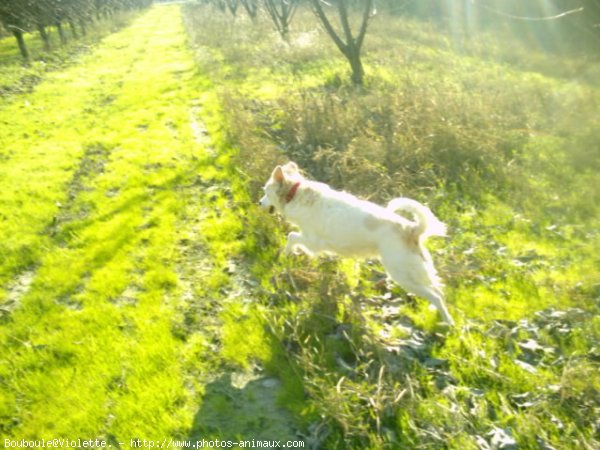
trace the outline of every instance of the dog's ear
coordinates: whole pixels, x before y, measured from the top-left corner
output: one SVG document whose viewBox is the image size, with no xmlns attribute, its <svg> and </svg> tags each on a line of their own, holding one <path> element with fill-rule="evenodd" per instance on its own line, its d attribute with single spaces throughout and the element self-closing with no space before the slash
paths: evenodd
<svg viewBox="0 0 600 450">
<path fill-rule="evenodd" d="M 284 170 L 291 173 L 298 173 L 299 170 L 297 165 L 295 162 L 291 161 L 289 162 L 283 166 Z"/>
<path fill-rule="evenodd" d="M 281 183 L 283 182 L 285 178 L 283 170 L 281 166 L 277 166 L 274 170 L 272 174 L 272 177 L 276 182 Z"/>
</svg>

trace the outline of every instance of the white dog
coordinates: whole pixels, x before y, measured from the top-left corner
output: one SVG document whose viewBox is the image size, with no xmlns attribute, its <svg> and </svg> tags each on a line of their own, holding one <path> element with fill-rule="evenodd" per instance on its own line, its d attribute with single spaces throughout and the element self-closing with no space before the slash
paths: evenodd
<svg viewBox="0 0 600 450">
<path fill-rule="evenodd" d="M 430 301 L 440 312 L 445 322 L 454 323 L 445 305 L 441 285 L 429 253 L 423 244 L 426 237 L 433 235 L 444 236 L 446 228 L 427 207 L 414 200 L 403 198 L 392 199 L 386 208 L 358 198 L 348 193 L 333 190 L 326 184 L 305 179 L 299 172 L 296 163 L 290 162 L 285 165 L 276 167 L 264 188 L 265 194 L 259 204 L 264 208 L 280 212 L 284 217 L 300 228 L 300 232 L 290 232 L 285 253 L 295 253 L 300 250 L 309 255 L 321 253 L 334 253 L 344 257 L 379 257 L 391 277 L 405 289 Z M 414 214 L 414 221 L 397 214 L 398 209 Z"/>
</svg>

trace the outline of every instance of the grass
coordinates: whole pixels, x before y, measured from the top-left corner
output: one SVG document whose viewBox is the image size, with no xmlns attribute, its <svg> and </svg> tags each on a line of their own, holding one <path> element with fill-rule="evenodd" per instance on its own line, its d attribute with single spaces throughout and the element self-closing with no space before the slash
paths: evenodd
<svg viewBox="0 0 600 450">
<path fill-rule="evenodd" d="M 212 141 L 219 145 L 218 110 L 209 82 L 200 75 L 187 48 L 178 7 L 157 7 L 134 21 L 128 28 L 110 36 L 75 65 L 47 74 L 31 93 L 9 95 L 1 110 L 2 132 L 2 222 L 0 258 L 1 344 L 2 348 L 0 426 L 4 437 L 19 439 L 95 436 L 116 447 L 134 438 L 151 439 L 177 438 L 184 441 L 218 436 L 220 429 L 230 430 L 232 438 L 293 438 L 291 417 L 274 406 L 278 385 L 241 369 L 233 373 L 240 389 L 229 384 L 232 371 L 218 350 L 223 318 L 233 313 L 242 299 L 230 292 L 244 287 L 234 276 L 232 255 L 242 248 L 237 198 L 247 198 L 240 184 L 231 181 L 233 171 L 228 154 L 215 154 Z M 237 396 L 242 405 L 234 425 L 225 399 Z M 255 432 L 257 422 L 268 422 L 263 435 Z M 211 140 L 203 136 L 204 121 L 211 126 Z"/>
<path fill-rule="evenodd" d="M 155 10 L 137 20 L 124 31 L 107 37 L 94 53 L 83 57 L 79 64 L 47 75 L 31 94 L 11 97 L 1 109 L 3 154 L 2 200 L 3 210 L 1 275 L 3 300 L 11 300 L 10 281 L 26 271 L 35 273 L 29 289 L 3 307 L 1 344 L 2 348 L 2 435 L 17 438 L 49 438 L 93 435 L 128 442 L 129 437 L 144 436 L 148 439 L 185 434 L 190 428 L 196 405 L 194 390 L 186 385 L 186 368 L 197 364 L 192 355 L 202 349 L 203 341 L 196 336 L 187 344 L 172 330 L 177 324 L 177 308 L 182 292 L 177 280 L 182 257 L 181 235 L 190 232 L 187 225 L 198 212 L 198 204 L 190 201 L 203 149 L 194 142 L 188 113 L 195 88 L 193 62 L 186 50 L 177 8 Z"/>
<path fill-rule="evenodd" d="M 6 90 L 0 110 L 0 355 L 0 431 L 8 439 L 99 437 L 116 446 L 134 439 L 220 439 L 303 440 L 307 448 L 595 448 L 598 444 L 598 290 L 597 105 L 600 95 L 594 76 L 580 75 L 581 60 L 575 55 L 554 71 L 551 55 L 528 52 L 517 39 L 500 45 L 493 35 L 460 46 L 429 25 L 396 17 L 378 17 L 366 38 L 367 87 L 351 87 L 347 68 L 311 15 L 299 10 L 289 44 L 281 42 L 264 17 L 253 23 L 240 16 L 236 20 L 201 6 L 156 6 L 67 66 L 44 74 L 30 90 Z M 390 283 L 377 283 L 385 276 L 379 263 L 280 256 L 288 225 L 255 206 L 260 189 L 276 162 L 295 159 L 311 176 L 378 202 L 402 194 L 427 202 L 451 228 L 451 238 L 430 242 L 458 327 L 448 331 L 425 303 Z M 590 64 L 584 74 L 596 74 L 599 67 Z"/>
<path fill-rule="evenodd" d="M 368 86 L 359 90 L 350 85 L 348 68 L 308 12 L 299 12 L 289 46 L 279 41 L 267 22 L 232 18 L 201 7 L 188 7 L 186 16 L 200 66 L 214 81 L 223 107 L 229 147 L 237 148 L 236 162 L 255 198 L 276 162 L 293 159 L 314 178 L 382 203 L 402 193 L 429 203 L 453 230 L 449 240 L 432 243 L 454 316 L 459 315 L 458 331 L 444 332 L 437 327 L 435 315 L 419 300 L 408 298 L 392 285 L 380 293 L 371 286 L 383 273 L 377 263 L 360 267 L 350 262 L 279 258 L 268 248 L 281 248 L 284 234 L 248 227 L 263 249 L 247 254 L 253 275 L 260 280 L 262 297 L 247 322 L 225 324 L 229 334 L 243 336 L 244 342 L 265 341 L 264 328 L 270 330 L 274 352 L 259 350 L 234 360 L 243 365 L 253 357 L 281 379 L 290 368 L 302 381 L 303 391 L 291 384 L 286 401 L 306 425 L 308 440 L 323 448 L 480 448 L 516 444 L 523 448 L 582 446 L 589 449 L 597 445 L 597 424 L 585 417 L 597 408 L 598 376 L 587 377 L 597 365 L 593 354 L 598 341 L 598 253 L 597 142 L 599 88 L 593 75 L 600 65 L 582 62 L 581 55 L 562 55 L 560 69 L 553 63 L 555 56 L 528 49 L 521 40 L 485 34 L 459 42 L 426 24 L 399 17 L 377 17 L 364 44 Z M 570 374 L 577 373 L 589 383 L 571 391 Z M 250 322 L 257 331 L 254 337 L 248 336 Z M 566 391 L 578 393 L 565 402 Z M 263 319 L 263 327 L 256 325 L 256 314 Z M 226 39 L 216 29 L 229 29 Z M 283 344 L 285 357 L 277 354 Z"/>
</svg>

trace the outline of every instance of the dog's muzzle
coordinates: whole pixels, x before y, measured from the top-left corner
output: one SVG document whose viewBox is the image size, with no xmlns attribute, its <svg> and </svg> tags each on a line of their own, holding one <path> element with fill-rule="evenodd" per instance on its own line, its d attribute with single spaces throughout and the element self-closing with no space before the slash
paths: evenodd
<svg viewBox="0 0 600 450">
<path fill-rule="evenodd" d="M 275 211 L 275 207 L 272 205 L 267 204 L 267 200 L 265 195 L 259 202 L 258 202 L 260 207 L 268 210 L 269 214 L 273 214 Z"/>
</svg>

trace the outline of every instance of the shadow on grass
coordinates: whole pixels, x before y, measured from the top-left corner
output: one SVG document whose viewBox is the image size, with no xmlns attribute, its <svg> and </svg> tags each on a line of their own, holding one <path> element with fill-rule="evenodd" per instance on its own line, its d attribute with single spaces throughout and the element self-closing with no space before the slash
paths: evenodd
<svg viewBox="0 0 600 450">
<path fill-rule="evenodd" d="M 216 440 L 233 442 L 241 447 L 253 447 L 253 442 L 262 441 L 280 441 L 282 446 L 288 441 L 299 441 L 291 415 L 283 410 L 276 404 L 278 395 L 281 388 L 281 383 L 278 379 L 248 372 L 241 373 L 231 372 L 223 375 L 206 385 L 201 407 L 197 411 L 189 438 L 190 443 Z"/>
</svg>

